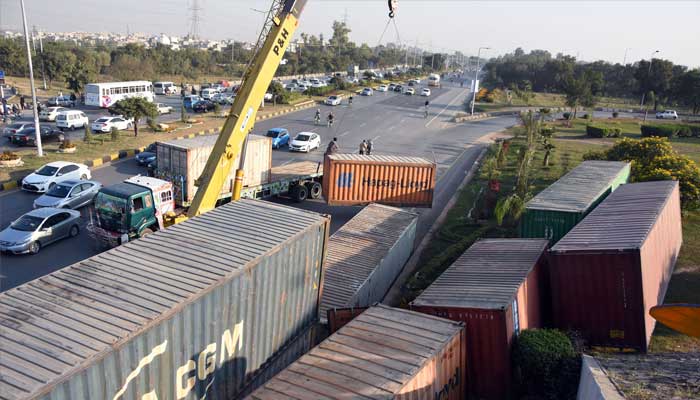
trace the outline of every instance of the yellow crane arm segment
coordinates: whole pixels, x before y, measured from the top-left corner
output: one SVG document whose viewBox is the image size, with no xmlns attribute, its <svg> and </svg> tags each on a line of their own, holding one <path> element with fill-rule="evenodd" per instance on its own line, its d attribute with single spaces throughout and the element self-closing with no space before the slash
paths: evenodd
<svg viewBox="0 0 700 400">
<path fill-rule="evenodd" d="M 234 163 L 241 151 L 247 134 L 251 131 L 255 123 L 257 111 L 283 57 L 291 39 L 298 26 L 298 18 L 307 0 L 284 0 L 273 3 L 279 6 L 279 11 L 272 19 L 272 24 L 262 45 L 257 51 L 234 101 L 227 119 L 216 142 L 199 180 L 198 188 L 188 212 L 188 217 L 197 216 L 214 208 Z M 243 171 L 237 170 L 233 199 L 239 199 Z"/>
</svg>

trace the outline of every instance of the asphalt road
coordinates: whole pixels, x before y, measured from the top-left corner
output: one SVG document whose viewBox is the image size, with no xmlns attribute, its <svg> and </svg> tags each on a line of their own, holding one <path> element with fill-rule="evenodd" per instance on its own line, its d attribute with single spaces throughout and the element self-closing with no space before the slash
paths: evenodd
<svg viewBox="0 0 700 400">
<path fill-rule="evenodd" d="M 433 209 L 415 209 L 421 213 L 418 230 L 419 238 L 425 233 L 451 196 L 478 154 L 483 145 L 475 143 L 477 139 L 486 134 L 500 130 L 515 123 L 513 117 L 500 117 L 464 124 L 455 124 L 448 121 L 452 115 L 461 109 L 461 103 L 467 93 L 465 88 L 447 86 L 433 91 L 429 118 L 423 118 L 424 97 L 375 92 L 375 96 L 365 97 L 356 96 L 352 106 L 321 106 L 324 117 L 332 108 L 337 121 L 332 128 L 313 124 L 314 109 L 308 109 L 257 123 L 253 133 L 264 134 L 268 128 L 286 127 L 293 135 L 301 131 L 315 131 L 322 137 L 321 149 L 307 154 L 287 152 L 286 148 L 273 152 L 273 166 L 303 160 L 321 161 L 324 148 L 333 137 L 338 137 L 341 152 L 356 152 L 362 139 L 373 139 L 375 154 L 399 154 L 419 156 L 434 160 L 438 165 L 438 179 Z M 96 254 L 100 251 L 91 241 L 84 228 L 77 238 L 63 240 L 46 247 L 37 255 L 0 255 L 0 290 L 6 290 Z M 0 229 L 4 229 L 10 222 L 31 209 L 35 194 L 15 190 L 0 194 Z M 119 182 L 126 178 L 146 171 L 136 165 L 133 159 L 127 159 L 92 170 L 93 179 L 107 185 Z M 273 201 L 331 215 L 333 232 L 355 215 L 362 207 L 330 207 L 320 201 L 308 201 L 299 205 L 285 199 L 274 199 Z M 86 225 L 90 218 L 91 209 L 87 206 L 81 210 Z"/>
</svg>

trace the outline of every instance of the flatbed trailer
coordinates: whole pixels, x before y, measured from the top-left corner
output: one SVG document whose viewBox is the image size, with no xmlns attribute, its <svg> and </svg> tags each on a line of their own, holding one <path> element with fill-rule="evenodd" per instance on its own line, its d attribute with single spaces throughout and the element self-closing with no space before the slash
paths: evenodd
<svg viewBox="0 0 700 400">
<path fill-rule="evenodd" d="M 323 170 L 322 162 L 302 161 L 270 168 L 271 173 L 270 182 L 254 186 L 243 187 L 241 191 L 241 198 L 256 199 L 263 199 L 275 196 L 286 195 L 299 202 L 306 200 L 308 198 L 316 199 L 321 197 L 322 191 L 321 182 L 322 184 Z"/>
</svg>

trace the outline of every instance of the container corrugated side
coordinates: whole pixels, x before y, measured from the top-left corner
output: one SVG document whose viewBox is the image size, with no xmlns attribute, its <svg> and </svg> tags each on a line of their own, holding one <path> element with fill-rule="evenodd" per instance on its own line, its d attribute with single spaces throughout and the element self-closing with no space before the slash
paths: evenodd
<svg viewBox="0 0 700 400">
<path fill-rule="evenodd" d="M 138 398 L 182 399 L 198 398 L 233 399 L 252 375 L 291 340 L 317 321 L 322 262 L 328 235 L 329 219 L 321 215 L 264 202 L 243 200 L 222 206 L 205 214 L 108 251 L 0 294 L 0 342 L 3 348 L 3 372 L 0 378 L 0 392 L 6 399 L 115 399 Z"/>
<path fill-rule="evenodd" d="M 436 175 L 436 164 L 421 158 L 377 155 L 365 156 L 350 154 L 335 154 L 325 157 L 324 164 L 323 195 L 328 205 L 358 205 L 376 203 L 401 207 L 432 207 Z"/>
<path fill-rule="evenodd" d="M 371 204 L 361 211 L 330 237 L 324 273 L 324 282 L 320 313 L 321 321 L 325 323 L 327 310 L 332 308 L 367 307 L 382 300 L 390 286 L 402 270 L 404 265 L 412 253 L 415 239 L 417 214 L 387 206 Z"/>
<path fill-rule="evenodd" d="M 364 312 L 254 392 L 246 399 L 280 399 L 317 400 L 323 398 L 387 398 L 407 400 L 431 400 L 436 399 L 457 400 L 465 398 L 465 333 L 463 324 L 419 313 L 378 305 Z"/>
</svg>

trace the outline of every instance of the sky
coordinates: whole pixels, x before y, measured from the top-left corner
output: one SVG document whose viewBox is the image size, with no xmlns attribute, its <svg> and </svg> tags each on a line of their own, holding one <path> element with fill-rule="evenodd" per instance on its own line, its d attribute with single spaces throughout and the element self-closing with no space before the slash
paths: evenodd
<svg viewBox="0 0 700 400">
<path fill-rule="evenodd" d="M 587 61 L 600 60 L 622 63 L 627 52 L 627 62 L 648 59 L 652 51 L 661 50 L 656 56 L 694 68 L 700 67 L 700 0 L 668 1 L 651 0 L 593 1 L 553 0 L 540 1 L 400 0 L 396 16 L 398 35 L 391 25 L 382 38 L 388 18 L 387 0 L 309 0 L 302 14 L 299 31 L 330 38 L 332 21 L 346 19 L 351 30 L 351 41 L 373 45 L 390 42 L 414 45 L 433 51 L 461 51 L 468 55 L 476 54 L 479 47 L 491 47 L 484 55 L 491 56 L 512 52 L 515 48 L 548 50 L 554 54 L 561 52 Z M 183 36 L 189 32 L 193 0 L 25 0 L 29 25 L 45 31 L 92 31 L 162 33 Z M 198 0 L 200 10 L 200 37 L 255 42 L 264 16 L 253 9 L 263 10 L 269 8 L 270 0 Z M 0 29 L 21 30 L 20 0 L 0 0 Z"/>
</svg>

